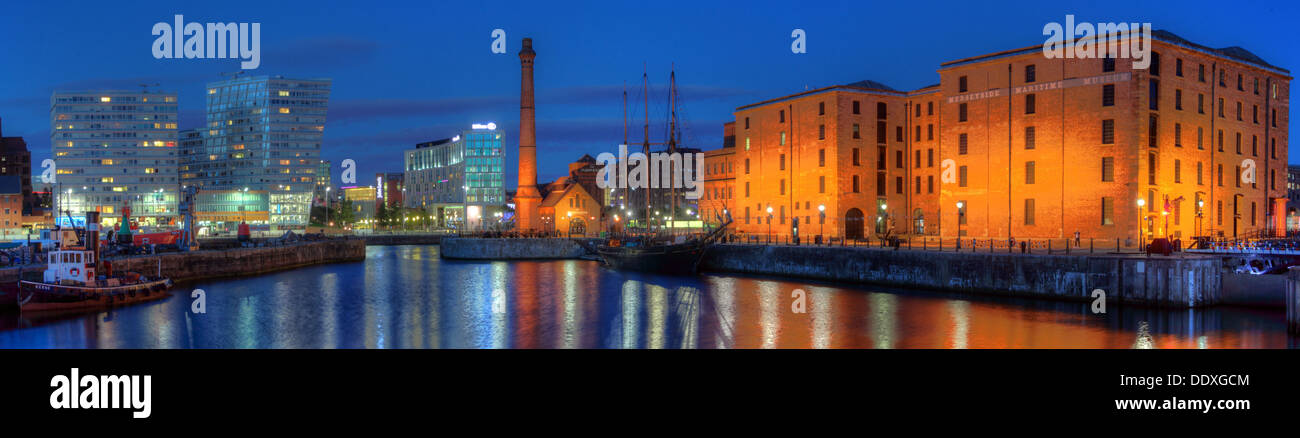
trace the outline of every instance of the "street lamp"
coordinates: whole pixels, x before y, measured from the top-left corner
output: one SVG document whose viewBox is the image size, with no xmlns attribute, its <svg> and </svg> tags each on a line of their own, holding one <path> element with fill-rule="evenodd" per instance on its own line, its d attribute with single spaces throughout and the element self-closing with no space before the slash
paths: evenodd
<svg viewBox="0 0 1300 438">
<path fill-rule="evenodd" d="M 1145 244 L 1145 238 L 1143 232 L 1141 228 L 1142 224 L 1142 209 L 1146 204 L 1145 199 L 1138 198 L 1136 202 L 1137 207 L 1139 216 L 1138 217 L 1139 221 L 1138 225 L 1139 249 L 1141 251 Z"/>
<path fill-rule="evenodd" d="M 956 203 L 956 205 L 959 218 L 957 225 L 958 229 L 958 233 L 956 245 L 957 250 L 961 250 L 961 239 L 962 225 L 964 221 L 964 202 L 960 201 Z"/>
<path fill-rule="evenodd" d="M 329 216 L 330 206 L 330 192 L 332 188 L 327 186 L 326 192 L 327 196 L 326 195 L 327 205 L 325 219 L 325 221 L 328 225 L 329 221 L 328 216 Z"/>
<path fill-rule="evenodd" d="M 823 235 L 824 235 L 825 208 L 824 204 L 819 204 L 818 208 L 819 212 L 819 234 L 818 239 L 824 239 Z"/>
<path fill-rule="evenodd" d="M 1197 209 L 1196 214 L 1197 220 L 1196 224 L 1197 228 L 1196 233 L 1198 237 L 1200 236 L 1202 224 L 1203 210 L 1204 204 L 1204 200 L 1197 200 Z"/>
<path fill-rule="evenodd" d="M 766 207 L 767 216 L 768 234 L 767 238 L 769 245 L 771 241 L 771 225 L 773 209 L 770 205 Z"/>
</svg>

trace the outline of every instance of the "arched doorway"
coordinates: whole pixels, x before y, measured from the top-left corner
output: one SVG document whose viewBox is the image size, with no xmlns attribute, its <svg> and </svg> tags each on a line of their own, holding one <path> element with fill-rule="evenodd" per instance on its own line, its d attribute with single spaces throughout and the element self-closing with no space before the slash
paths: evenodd
<svg viewBox="0 0 1300 438">
<path fill-rule="evenodd" d="M 845 239 L 862 239 L 864 236 L 864 214 L 859 208 L 850 208 L 845 215 Z"/>
<path fill-rule="evenodd" d="M 586 236 L 586 224 L 584 220 L 580 217 L 573 217 L 569 223 L 568 234 L 571 236 L 577 235 L 580 236 Z"/>
<path fill-rule="evenodd" d="M 923 210 L 918 208 L 914 210 L 913 219 L 914 226 L 913 233 L 919 235 L 924 235 L 924 215 Z"/>
</svg>

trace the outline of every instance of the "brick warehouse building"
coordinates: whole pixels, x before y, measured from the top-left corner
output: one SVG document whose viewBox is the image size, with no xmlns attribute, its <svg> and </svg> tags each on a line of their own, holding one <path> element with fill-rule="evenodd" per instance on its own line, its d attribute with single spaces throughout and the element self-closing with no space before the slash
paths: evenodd
<svg viewBox="0 0 1300 438">
<path fill-rule="evenodd" d="M 710 222 L 718 222 L 727 213 L 733 212 L 736 202 L 734 189 L 735 171 L 735 141 L 734 122 L 726 122 L 724 126 L 723 144 L 721 148 L 703 152 L 705 163 L 703 178 L 704 190 L 698 202 L 700 218 Z M 739 216 L 733 220 L 741 220 Z"/>
<path fill-rule="evenodd" d="M 799 218 L 802 236 L 815 235 L 822 225 L 818 205 L 826 205 L 825 235 L 855 237 L 894 234 L 958 236 L 993 237 L 1064 238 L 1078 232 L 1082 238 L 1125 239 L 1142 237 L 1253 236 L 1284 229 L 1290 74 L 1239 48 L 1210 49 L 1157 30 L 1149 69 L 1134 70 L 1131 59 L 1046 59 L 1040 45 L 949 62 L 939 66 L 940 84 L 905 93 L 872 81 L 822 88 L 741 107 L 735 111 L 735 208 L 738 231 L 760 235 L 768 233 L 767 206 L 772 206 L 771 234 L 790 236 L 794 218 Z M 1240 179 L 1253 162 L 1256 170 L 1254 184 Z"/>
</svg>

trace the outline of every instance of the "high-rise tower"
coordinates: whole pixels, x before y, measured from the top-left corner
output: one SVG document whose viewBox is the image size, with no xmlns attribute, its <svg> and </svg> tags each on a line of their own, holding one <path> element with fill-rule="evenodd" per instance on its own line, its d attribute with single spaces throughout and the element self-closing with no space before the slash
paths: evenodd
<svg viewBox="0 0 1300 438">
<path fill-rule="evenodd" d="M 537 210 L 541 202 L 541 197 L 537 187 L 535 123 L 534 116 L 533 66 L 536 54 L 533 50 L 531 38 L 524 38 L 519 56 L 521 63 L 521 72 L 522 78 L 520 108 L 519 153 L 518 183 L 514 200 L 517 230 L 539 230 Z"/>
</svg>

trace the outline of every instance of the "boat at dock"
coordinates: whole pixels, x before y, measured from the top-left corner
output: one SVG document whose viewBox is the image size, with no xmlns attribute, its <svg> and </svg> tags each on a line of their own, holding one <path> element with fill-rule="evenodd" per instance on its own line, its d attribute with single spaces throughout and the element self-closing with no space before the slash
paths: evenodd
<svg viewBox="0 0 1300 438">
<path fill-rule="evenodd" d="M 21 312 L 40 312 L 109 307 L 159 299 L 168 296 L 172 281 L 159 275 L 151 278 L 136 272 L 126 272 L 114 273 L 112 263 L 100 259 L 99 217 L 97 212 L 87 212 L 86 229 L 81 231 L 75 228 L 55 230 L 59 239 L 58 247 L 47 253 L 47 266 L 40 280 L 21 278 L 14 298 Z"/>
<path fill-rule="evenodd" d="M 639 233 L 625 233 L 617 237 L 612 237 L 598 244 L 595 250 L 605 265 L 615 269 L 682 275 L 689 275 L 697 272 L 699 262 L 712 244 L 725 236 L 726 229 L 732 222 L 729 213 L 717 218 L 719 223 L 716 228 L 706 228 L 702 232 L 680 233 L 676 223 L 682 209 L 678 202 L 678 184 L 670 181 L 668 189 L 668 202 L 661 207 L 667 212 L 666 216 L 658 216 L 658 211 L 653 205 L 651 190 L 664 190 L 645 188 L 639 192 L 644 210 L 640 216 L 628 214 L 626 218 L 629 228 L 635 220 L 640 220 Z M 669 106 L 670 112 L 667 141 L 663 143 L 669 156 L 675 156 L 679 153 L 680 125 L 677 121 L 677 97 L 676 76 L 674 71 L 670 74 L 669 95 Z M 643 73 L 643 91 L 646 98 L 646 115 L 642 153 L 647 157 L 651 156 L 651 145 L 650 136 L 648 76 Z M 623 145 L 629 144 L 626 118 Z M 625 187 L 622 199 L 627 200 L 633 196 Z M 626 212 L 629 205 L 625 201 L 620 207 Z M 696 214 L 688 208 L 685 213 L 688 217 Z M 624 92 L 624 113 L 626 117 L 626 96 Z M 684 165 L 679 165 L 676 171 L 681 172 Z"/>
<path fill-rule="evenodd" d="M 697 236 L 677 235 L 670 241 L 654 238 L 642 238 L 630 240 L 611 239 L 597 246 L 597 252 L 605 264 L 615 269 L 682 275 L 697 273 L 699 263 L 709 246 L 722 237 L 728 223 L 702 235 Z"/>
</svg>

